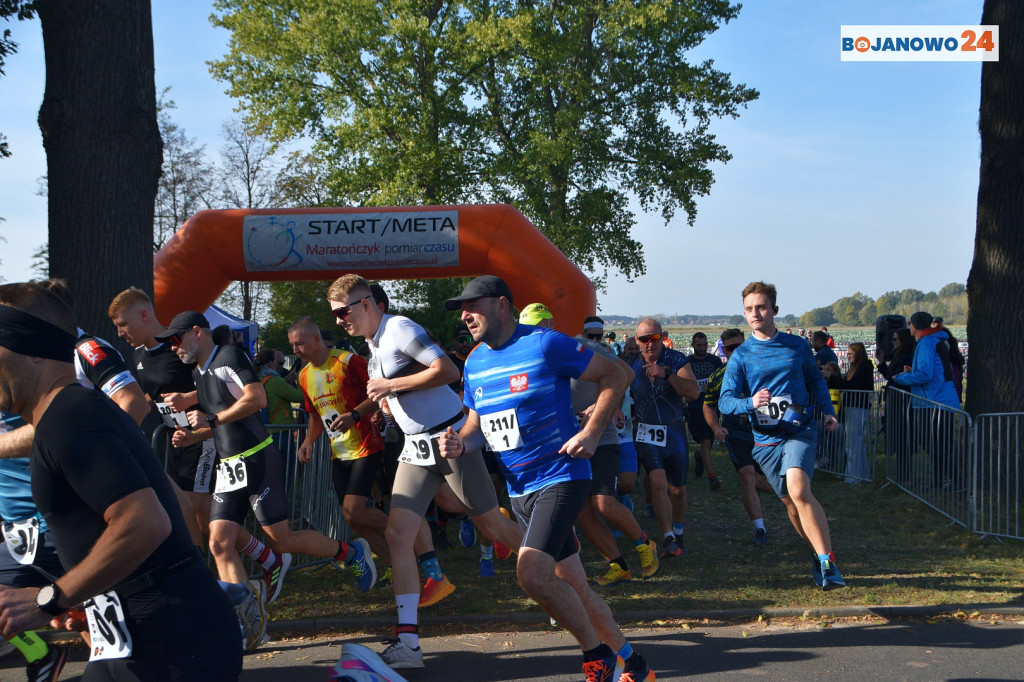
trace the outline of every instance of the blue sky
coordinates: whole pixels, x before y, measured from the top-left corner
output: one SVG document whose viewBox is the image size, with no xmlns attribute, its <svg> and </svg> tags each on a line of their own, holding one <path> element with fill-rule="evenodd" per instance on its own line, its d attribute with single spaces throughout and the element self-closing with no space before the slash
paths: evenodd
<svg viewBox="0 0 1024 682">
<path fill-rule="evenodd" d="M 979 24 L 981 0 L 875 1 L 841 3 L 788 0 L 747 1 L 738 19 L 723 27 L 693 54 L 691 62 L 710 58 L 735 81 L 758 89 L 762 95 L 734 120 L 716 121 L 711 128 L 734 156 L 731 162 L 715 167 L 716 182 L 708 196 L 699 199 L 696 225 L 690 228 L 682 215 L 666 227 L 658 215 L 639 215 L 635 236 L 646 248 L 647 274 L 630 282 L 613 275 L 598 304 L 605 314 L 739 313 L 741 288 L 752 279 L 763 279 L 779 286 L 780 314 L 804 312 L 860 290 L 873 298 L 891 289 L 937 290 L 949 281 L 965 282 L 972 260 L 980 142 L 977 127 L 980 86 L 980 63 L 841 63 L 838 32 L 843 24 Z M 0 272 L 7 281 L 27 279 L 32 251 L 46 240 L 46 203 L 34 194 L 46 164 L 36 120 L 44 83 L 43 55 L 38 21 L 10 25 L 21 49 L 8 60 L 0 85 L 0 125 L 14 155 L 0 164 L 0 236 Z M 210 3 L 200 0 L 153 3 L 157 87 L 171 86 L 175 120 L 214 155 L 221 144 L 220 125 L 233 115 L 234 103 L 209 75 L 205 62 L 223 55 L 228 34 L 209 25 Z"/>
</svg>

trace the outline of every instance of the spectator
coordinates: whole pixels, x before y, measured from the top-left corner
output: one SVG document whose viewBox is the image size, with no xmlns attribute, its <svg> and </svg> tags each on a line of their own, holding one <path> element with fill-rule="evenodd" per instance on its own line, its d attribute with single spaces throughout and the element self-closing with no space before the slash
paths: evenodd
<svg viewBox="0 0 1024 682">
<path fill-rule="evenodd" d="M 824 373 L 829 388 L 842 390 L 841 414 L 845 437 L 846 460 L 845 483 L 854 484 L 869 480 L 869 468 L 866 456 L 864 436 L 869 426 L 870 410 L 874 387 L 872 366 L 863 343 L 855 342 L 848 346 L 849 369 L 845 379 L 836 372 Z"/>
<path fill-rule="evenodd" d="M 828 332 L 828 328 L 824 326 L 820 330 L 826 335 L 827 339 L 826 343 L 829 348 L 834 350 L 835 346 L 835 342 L 832 336 Z"/>
<path fill-rule="evenodd" d="M 814 352 L 814 358 L 819 368 L 823 368 L 827 363 L 832 362 L 839 364 L 837 356 L 832 349 L 827 345 L 830 338 L 825 331 L 816 331 L 812 333 L 811 341 L 811 345 Z"/>
<path fill-rule="evenodd" d="M 610 331 L 605 334 L 605 342 L 612 350 L 616 355 L 621 356 L 623 348 L 623 342 L 617 339 L 616 333 L 614 331 Z"/>
</svg>

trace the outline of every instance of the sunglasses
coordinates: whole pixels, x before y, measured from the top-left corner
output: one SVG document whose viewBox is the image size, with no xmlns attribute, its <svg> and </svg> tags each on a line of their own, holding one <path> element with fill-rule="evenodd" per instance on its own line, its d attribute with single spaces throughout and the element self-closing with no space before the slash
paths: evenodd
<svg viewBox="0 0 1024 682">
<path fill-rule="evenodd" d="M 585 335 L 587 339 L 592 340 L 599 341 L 602 339 L 602 335 L 600 333 L 592 334 L 589 333 Z"/>
<path fill-rule="evenodd" d="M 371 296 L 367 295 L 348 305 L 339 307 L 332 311 L 338 320 L 345 320 L 348 316 L 354 307 Z"/>
<path fill-rule="evenodd" d="M 169 346 L 180 346 L 184 336 L 191 332 L 193 330 L 189 329 L 181 334 L 174 334 L 170 336 L 167 340 Z"/>
<path fill-rule="evenodd" d="M 472 339 L 471 335 L 460 335 L 455 337 L 455 341 L 458 343 L 471 343 Z"/>
<path fill-rule="evenodd" d="M 723 345 L 723 349 L 727 351 L 732 351 L 742 345 L 742 341 L 741 343 L 737 343 L 733 344 Z"/>
<path fill-rule="evenodd" d="M 641 343 L 657 342 L 663 340 L 663 335 L 659 333 L 655 334 L 650 334 L 636 337 L 637 341 Z"/>
</svg>

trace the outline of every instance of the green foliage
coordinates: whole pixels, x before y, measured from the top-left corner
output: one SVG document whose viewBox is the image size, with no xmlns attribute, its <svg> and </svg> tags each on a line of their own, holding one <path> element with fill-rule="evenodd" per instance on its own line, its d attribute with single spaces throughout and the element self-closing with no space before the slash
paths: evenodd
<svg viewBox="0 0 1024 682">
<path fill-rule="evenodd" d="M 814 327 L 827 326 L 835 323 L 836 319 L 833 313 L 832 306 L 827 306 L 814 309 L 803 314 L 799 318 L 799 325 L 803 327 Z"/>
<path fill-rule="evenodd" d="M 306 136 L 314 142 L 307 162 L 297 163 L 290 179 L 323 182 L 312 202 L 342 205 L 377 205 L 501 201 L 515 204 L 573 261 L 586 270 L 613 267 L 630 276 L 644 272 L 642 245 L 629 237 L 636 218 L 628 208 L 629 193 L 638 197 L 643 210 L 660 210 L 667 223 L 680 208 L 693 224 L 697 197 L 707 194 L 714 178 L 709 165 L 731 158 L 708 130 L 712 117 L 733 116 L 758 93 L 733 83 L 709 62 L 691 66 L 686 54 L 740 9 L 721 0 L 697 3 L 598 1 L 533 4 L 509 0 L 464 0 L 457 2 L 326 2 L 215 0 L 212 22 L 231 33 L 228 55 L 210 66 L 214 76 L 228 83 L 230 95 L 240 99 L 250 122 L 277 141 Z M 311 196 L 308 182 L 299 182 L 305 196 Z"/>
<path fill-rule="evenodd" d="M 35 12 L 35 2 L 31 0 L 0 0 L 0 17 L 8 21 L 13 17 L 19 20 L 31 19 Z M 17 43 L 12 40 L 10 28 L 5 28 L 0 35 L 0 76 L 5 75 L 4 67 L 7 56 L 17 53 Z M 11 155 L 8 143 L 5 136 L 0 132 L 0 158 L 5 158 Z"/>
<path fill-rule="evenodd" d="M 841 298 L 829 306 L 812 310 L 800 316 L 800 326 L 811 327 L 834 324 L 845 326 L 872 326 L 880 315 L 897 314 L 908 318 L 917 310 L 925 310 L 936 316 L 944 316 L 946 324 L 967 324 L 967 297 L 965 284 L 951 283 L 941 288 L 939 292 L 924 292 L 914 289 L 886 292 L 874 301 L 860 291 L 849 297 Z"/>
<path fill-rule="evenodd" d="M 274 282 L 269 285 L 270 293 L 269 315 L 271 321 L 261 328 L 260 335 L 266 348 L 280 348 L 290 353 L 290 345 L 287 339 L 287 328 L 300 317 L 310 317 L 322 328 L 329 329 L 337 336 L 341 328 L 337 326 L 326 297 L 329 281 L 302 281 L 300 282 Z"/>
</svg>

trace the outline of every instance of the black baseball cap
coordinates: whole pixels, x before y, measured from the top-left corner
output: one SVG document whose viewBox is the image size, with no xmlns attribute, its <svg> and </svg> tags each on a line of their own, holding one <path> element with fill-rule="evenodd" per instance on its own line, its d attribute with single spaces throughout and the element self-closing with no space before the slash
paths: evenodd
<svg viewBox="0 0 1024 682">
<path fill-rule="evenodd" d="M 450 311 L 460 310 L 462 302 L 483 298 L 495 298 L 504 296 L 511 304 L 513 300 L 512 293 L 507 284 L 501 278 L 491 275 L 484 275 L 471 280 L 466 286 L 460 296 L 445 300 L 445 308 Z"/>
<path fill-rule="evenodd" d="M 174 336 L 181 336 L 196 326 L 206 329 L 210 329 L 210 325 L 206 317 L 201 313 L 194 311 L 184 311 L 174 317 L 165 332 L 155 337 L 156 341 L 165 342 Z"/>
</svg>

